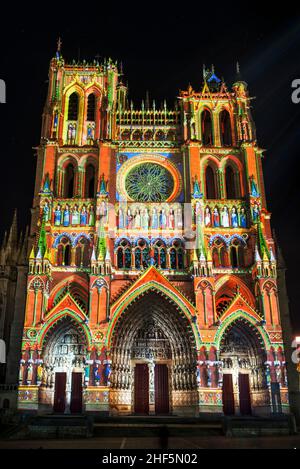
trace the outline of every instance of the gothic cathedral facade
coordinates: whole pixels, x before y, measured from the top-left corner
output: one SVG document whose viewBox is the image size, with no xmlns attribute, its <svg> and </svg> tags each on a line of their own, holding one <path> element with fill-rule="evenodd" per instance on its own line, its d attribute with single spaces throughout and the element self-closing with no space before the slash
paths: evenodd
<svg viewBox="0 0 300 469">
<path fill-rule="evenodd" d="M 67 64 L 59 49 L 50 64 L 48 94 L 43 114 L 41 142 L 37 150 L 37 169 L 30 237 L 32 244 L 30 249 L 26 307 L 19 375 L 18 409 L 45 412 L 99 412 L 113 414 L 164 414 L 195 416 L 203 412 L 245 415 L 255 415 L 289 411 L 287 380 L 277 288 L 276 254 L 265 197 L 262 166 L 263 151 L 258 147 L 247 85 L 239 76 L 230 89 L 213 70 L 203 70 L 203 82 L 196 92 L 192 87 L 180 92 L 174 108 L 144 101 L 138 109 L 129 102 L 121 71 L 112 60 Z"/>
</svg>

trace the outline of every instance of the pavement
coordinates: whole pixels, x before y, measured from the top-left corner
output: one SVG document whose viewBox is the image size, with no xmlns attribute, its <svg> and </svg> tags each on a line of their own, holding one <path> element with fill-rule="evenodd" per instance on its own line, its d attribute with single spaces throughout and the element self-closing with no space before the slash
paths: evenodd
<svg viewBox="0 0 300 469">
<path fill-rule="evenodd" d="M 99 437 L 84 439 L 68 439 L 58 440 L 52 439 L 44 440 L 4 440 L 0 441 L 0 449 L 100 449 L 182 449 L 300 449 L 300 435 L 260 437 L 236 438 L 238 437 L 230 438 L 223 436 L 182 436 L 166 437 L 162 436 L 158 437 Z"/>
</svg>

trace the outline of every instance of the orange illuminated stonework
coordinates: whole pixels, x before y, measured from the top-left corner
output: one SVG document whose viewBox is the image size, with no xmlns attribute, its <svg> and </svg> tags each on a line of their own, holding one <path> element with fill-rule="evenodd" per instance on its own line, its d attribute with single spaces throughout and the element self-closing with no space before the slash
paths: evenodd
<svg viewBox="0 0 300 469">
<path fill-rule="evenodd" d="M 198 90 L 181 91 L 175 109 L 142 102 L 138 109 L 128 103 L 127 90 L 117 66 L 112 60 L 101 63 L 67 64 L 62 56 L 60 47 L 50 64 L 47 102 L 44 110 L 41 141 L 38 149 L 35 191 L 32 214 L 31 234 L 33 241 L 29 262 L 26 309 L 19 380 L 19 408 L 62 413 L 101 412 L 112 414 L 154 414 L 197 415 L 202 412 L 223 412 L 227 414 L 266 414 L 288 410 L 286 370 L 278 299 L 275 249 L 265 197 L 262 168 L 262 151 L 257 144 L 247 85 L 239 76 L 230 88 L 211 70 L 205 70 Z"/>
</svg>

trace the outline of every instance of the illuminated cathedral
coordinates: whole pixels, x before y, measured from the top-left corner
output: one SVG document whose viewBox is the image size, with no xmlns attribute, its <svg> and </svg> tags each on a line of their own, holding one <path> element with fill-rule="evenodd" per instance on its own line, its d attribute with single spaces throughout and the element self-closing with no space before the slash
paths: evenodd
<svg viewBox="0 0 300 469">
<path fill-rule="evenodd" d="M 262 166 L 263 151 L 257 143 L 248 88 L 237 71 L 236 81 L 229 88 L 213 69 L 203 68 L 203 78 L 195 91 L 191 86 L 180 92 L 175 105 L 171 110 L 165 101 L 160 105 L 147 99 L 138 107 L 129 101 L 121 67 L 111 59 L 102 61 L 65 63 L 60 45 L 50 64 L 48 93 L 43 113 L 41 141 L 37 150 L 36 178 L 30 235 L 31 240 L 25 314 L 19 374 L 18 409 L 25 411 L 68 413 L 98 412 L 113 415 L 163 415 L 196 416 L 202 413 L 216 413 L 228 415 L 266 415 L 276 412 L 289 412 L 287 377 L 278 297 L 276 253 L 265 196 Z"/>
</svg>

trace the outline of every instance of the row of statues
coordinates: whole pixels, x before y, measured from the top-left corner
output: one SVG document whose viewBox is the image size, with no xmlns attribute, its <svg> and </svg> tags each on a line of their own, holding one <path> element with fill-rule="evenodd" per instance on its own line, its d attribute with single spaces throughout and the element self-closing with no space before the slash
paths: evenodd
<svg viewBox="0 0 300 469">
<path fill-rule="evenodd" d="M 76 123 L 69 123 L 67 131 L 67 140 L 68 144 L 75 144 L 76 142 L 76 130 L 77 128 Z"/>
<path fill-rule="evenodd" d="M 182 216 L 182 211 L 181 207 L 175 208 L 163 208 L 161 209 L 154 207 L 148 210 L 147 208 L 139 209 L 138 207 L 134 212 L 129 208 L 125 212 L 121 207 L 118 212 L 118 225 L 119 229 L 140 229 L 144 230 L 153 229 L 168 229 L 172 230 L 177 229 L 182 229 L 183 225 Z"/>
<path fill-rule="evenodd" d="M 237 227 L 246 228 L 247 226 L 247 218 L 245 208 L 239 208 L 233 207 L 229 210 L 226 206 L 219 210 L 217 206 L 212 210 L 208 207 L 205 208 L 204 217 L 204 223 L 206 227 L 210 227 L 239 228 Z"/>
<path fill-rule="evenodd" d="M 67 133 L 67 142 L 70 144 L 75 144 L 77 131 L 76 123 L 69 123 Z M 92 144 L 94 142 L 95 136 L 95 124 L 96 123 L 92 122 L 87 125 L 86 135 L 86 139 L 88 144 Z"/>
<path fill-rule="evenodd" d="M 88 206 L 84 205 L 80 207 L 76 204 L 72 207 L 68 204 L 62 207 L 59 203 L 54 210 L 53 217 L 54 215 L 54 225 L 57 226 L 61 226 L 61 225 L 66 227 L 71 226 L 93 226 L 95 223 L 95 211 L 93 205 Z M 49 222 L 51 218 L 51 209 L 47 201 L 43 208 L 44 221 Z"/>
<path fill-rule="evenodd" d="M 156 230 L 161 229 L 178 230 L 182 230 L 183 226 L 183 212 L 181 206 L 169 207 L 152 207 L 119 208 L 117 214 L 117 225 L 119 229 Z M 222 207 L 215 206 L 213 209 L 207 206 L 204 209 L 197 203 L 194 208 L 193 217 L 193 222 L 198 225 L 204 224 L 207 227 L 240 228 L 247 228 L 248 222 L 246 209 L 243 207 L 238 208 L 234 207 L 230 208 L 226 206 Z M 77 204 L 72 205 L 66 204 L 63 206 L 58 203 L 52 214 L 52 210 L 47 200 L 43 207 L 43 214 L 45 222 L 53 221 L 55 226 L 94 226 L 95 222 L 95 208 L 93 204 L 89 205 L 84 204 L 80 206 Z M 100 224 L 104 224 L 108 223 L 108 209 L 107 202 L 103 201 L 97 208 L 97 219 L 100 220 Z M 259 207 L 256 203 L 251 210 L 252 219 L 254 223 L 258 223 L 260 216 L 260 212 Z"/>
</svg>

